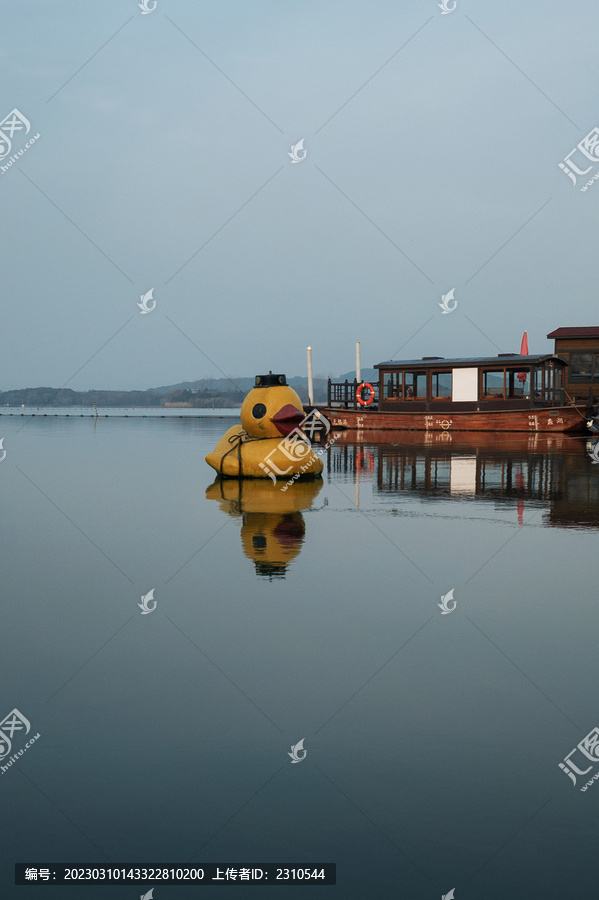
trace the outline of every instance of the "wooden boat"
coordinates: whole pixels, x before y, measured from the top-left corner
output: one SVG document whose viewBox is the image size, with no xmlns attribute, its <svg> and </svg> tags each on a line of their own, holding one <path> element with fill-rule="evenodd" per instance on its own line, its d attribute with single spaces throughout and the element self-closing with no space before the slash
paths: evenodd
<svg viewBox="0 0 599 900">
<path fill-rule="evenodd" d="M 496 357 L 444 359 L 440 357 L 426 357 L 419 360 L 389 361 L 376 364 L 380 380 L 374 384 L 329 381 L 327 405 L 318 408 L 331 422 L 334 429 L 390 431 L 531 432 L 585 432 L 588 411 L 572 402 L 563 388 L 564 370 L 569 363 L 556 354 L 528 355 L 500 354 Z"/>
</svg>

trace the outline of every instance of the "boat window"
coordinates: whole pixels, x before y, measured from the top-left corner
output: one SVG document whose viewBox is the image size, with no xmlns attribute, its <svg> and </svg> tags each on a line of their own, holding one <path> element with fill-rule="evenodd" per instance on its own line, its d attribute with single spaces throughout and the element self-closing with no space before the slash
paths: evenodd
<svg viewBox="0 0 599 900">
<path fill-rule="evenodd" d="M 530 396 L 530 375 L 529 371 L 520 371 L 516 369 L 507 369 L 506 375 L 507 396 L 511 398 L 526 398 Z"/>
<path fill-rule="evenodd" d="M 432 386 L 431 397 L 437 399 L 451 399 L 452 395 L 452 373 L 447 371 L 441 372 L 432 372 Z"/>
<path fill-rule="evenodd" d="M 413 371 L 404 372 L 404 399 L 408 400 L 415 399 L 426 399 L 426 371 L 413 372 Z"/>
<path fill-rule="evenodd" d="M 504 387 L 504 369 L 487 369 L 482 371 L 482 398 L 487 398 L 499 399 L 504 397 L 505 390 Z"/>
<path fill-rule="evenodd" d="M 385 377 L 385 399 L 402 399 L 402 380 L 403 372 L 390 372 L 385 374 L 384 379 Z"/>
<path fill-rule="evenodd" d="M 544 390 L 543 377 L 543 373 L 544 371 L 542 366 L 535 367 L 534 382 L 534 389 L 535 397 L 539 397 L 542 396 Z"/>
<path fill-rule="evenodd" d="M 570 355 L 570 380 L 575 381 L 599 381 L 599 354 L 587 352 L 572 352 Z"/>
</svg>

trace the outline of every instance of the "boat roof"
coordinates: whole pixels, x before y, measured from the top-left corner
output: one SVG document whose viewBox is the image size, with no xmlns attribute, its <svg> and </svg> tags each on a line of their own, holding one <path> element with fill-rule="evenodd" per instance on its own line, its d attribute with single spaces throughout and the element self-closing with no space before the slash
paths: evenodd
<svg viewBox="0 0 599 900">
<path fill-rule="evenodd" d="M 547 339 L 566 337 L 579 338 L 588 337 L 599 337 L 599 327 L 593 327 L 587 326 L 585 327 L 561 327 L 553 331 L 547 335 Z"/>
<path fill-rule="evenodd" d="M 408 360 L 391 360 L 375 364 L 374 368 L 379 369 L 403 368 L 408 367 L 428 368 L 463 367 L 481 367 L 485 366 L 500 367 L 505 365 L 516 366 L 520 364 L 531 365 L 539 364 L 548 360 L 552 360 L 567 366 L 568 362 L 558 355 L 551 353 L 549 354 L 526 355 L 514 354 L 499 354 L 493 357 L 455 358 L 431 357 Z"/>
</svg>

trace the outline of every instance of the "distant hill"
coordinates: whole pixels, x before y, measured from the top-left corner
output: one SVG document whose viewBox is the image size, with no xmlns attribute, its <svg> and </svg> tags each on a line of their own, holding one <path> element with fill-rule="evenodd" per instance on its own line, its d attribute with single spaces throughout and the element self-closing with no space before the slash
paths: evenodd
<svg viewBox="0 0 599 900">
<path fill-rule="evenodd" d="M 167 394 L 177 391 L 191 391 L 211 394 L 216 393 L 220 394 L 233 392 L 237 390 L 245 394 L 254 387 L 254 377 L 241 376 L 226 378 L 207 378 L 194 381 L 162 386 L 150 389 L 154 393 Z M 308 382 L 307 377 L 295 376 L 287 378 L 289 385 L 294 388 L 304 403 L 308 403 Z M 314 403 L 321 403 L 326 402 L 327 396 L 327 379 L 320 377 L 314 377 Z M 361 370 L 362 381 L 378 381 L 378 371 L 371 368 Z M 334 381 L 353 381 L 355 377 L 355 370 L 338 376 L 332 376 Z"/>
<path fill-rule="evenodd" d="M 0 406 L 21 407 L 91 407 L 94 403 L 98 408 L 117 407 L 140 407 L 181 406 L 200 408 L 239 408 L 246 394 L 254 387 L 254 376 L 233 378 L 204 379 L 159 387 L 143 391 L 111 391 L 93 390 L 81 392 L 65 388 L 37 387 L 0 392 Z M 303 403 L 308 404 L 308 390 L 307 377 L 296 376 L 288 378 L 288 383 L 295 389 Z M 327 399 L 327 379 L 320 377 L 314 379 L 314 404 L 324 404 Z M 378 373 L 373 369 L 364 369 L 361 374 L 364 381 L 378 381 Z M 333 380 L 353 382 L 355 375 L 353 371 L 333 378 Z"/>
<path fill-rule="evenodd" d="M 64 388 L 38 387 L 0 392 L 0 406 L 55 407 L 64 407 L 81 406 L 90 407 L 95 403 L 97 407 L 144 406 L 161 406 L 163 396 L 151 391 L 95 391 L 79 392 Z"/>
<path fill-rule="evenodd" d="M 364 382 L 378 382 L 379 378 L 378 370 L 371 368 L 361 368 L 361 380 Z M 355 379 L 355 370 L 341 375 L 337 378 L 333 377 L 333 381 L 343 381 L 347 380 L 351 382 Z"/>
</svg>

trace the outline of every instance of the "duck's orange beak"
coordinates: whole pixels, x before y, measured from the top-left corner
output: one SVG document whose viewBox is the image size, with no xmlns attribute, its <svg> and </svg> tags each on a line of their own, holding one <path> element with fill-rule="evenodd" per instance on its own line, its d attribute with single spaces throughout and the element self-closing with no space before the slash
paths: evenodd
<svg viewBox="0 0 599 900">
<path fill-rule="evenodd" d="M 295 407 L 290 404 L 285 404 L 271 419 L 277 429 L 283 436 L 289 435 L 305 418 L 304 414 Z"/>
</svg>

